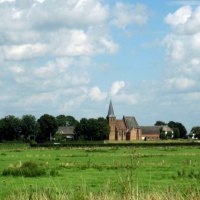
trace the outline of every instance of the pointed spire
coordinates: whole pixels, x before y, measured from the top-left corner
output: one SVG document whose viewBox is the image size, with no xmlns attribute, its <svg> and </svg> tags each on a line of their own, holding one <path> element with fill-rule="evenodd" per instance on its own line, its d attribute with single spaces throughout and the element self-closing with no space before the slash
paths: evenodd
<svg viewBox="0 0 200 200">
<path fill-rule="evenodd" d="M 112 101 L 110 100 L 109 108 L 107 117 L 114 116 L 115 116 L 113 106 L 112 105 Z"/>
</svg>

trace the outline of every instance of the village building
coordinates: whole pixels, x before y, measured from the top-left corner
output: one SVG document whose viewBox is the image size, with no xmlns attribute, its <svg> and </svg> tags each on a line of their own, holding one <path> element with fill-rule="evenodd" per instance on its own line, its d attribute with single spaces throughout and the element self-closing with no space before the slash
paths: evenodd
<svg viewBox="0 0 200 200">
<path fill-rule="evenodd" d="M 129 141 L 148 140 L 159 140 L 160 138 L 160 132 L 162 131 L 162 127 L 160 126 L 139 126 L 139 125 L 135 117 L 133 116 L 123 116 L 123 118 L 121 119 L 116 119 L 116 115 L 115 117 L 113 106 L 111 101 L 110 101 L 107 118 L 110 127 L 109 140 L 114 141 Z"/>
<path fill-rule="evenodd" d="M 75 135 L 74 130 L 74 126 L 60 126 L 58 129 L 58 133 L 60 133 L 63 140 L 64 139 L 70 140 L 74 139 L 74 133 Z"/>
</svg>

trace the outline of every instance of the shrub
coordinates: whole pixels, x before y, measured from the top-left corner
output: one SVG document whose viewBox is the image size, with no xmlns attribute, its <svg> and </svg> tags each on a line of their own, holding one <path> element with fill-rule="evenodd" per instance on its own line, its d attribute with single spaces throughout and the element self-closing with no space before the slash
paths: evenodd
<svg viewBox="0 0 200 200">
<path fill-rule="evenodd" d="M 59 171 L 55 168 L 54 168 L 50 170 L 49 174 L 50 176 L 54 176 L 54 177 L 59 175 Z"/>
<path fill-rule="evenodd" d="M 9 168 L 4 169 L 2 173 L 3 176 L 19 176 L 32 177 L 41 176 L 46 174 L 46 171 L 44 167 L 40 165 L 38 165 L 38 164 L 31 161 L 29 161 L 22 164 L 20 164 L 13 166 L 14 165 L 7 167 Z"/>
</svg>

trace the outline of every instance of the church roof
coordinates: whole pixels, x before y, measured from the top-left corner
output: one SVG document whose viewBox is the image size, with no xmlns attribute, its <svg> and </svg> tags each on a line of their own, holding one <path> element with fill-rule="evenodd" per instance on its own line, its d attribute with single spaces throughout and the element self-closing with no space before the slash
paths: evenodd
<svg viewBox="0 0 200 200">
<path fill-rule="evenodd" d="M 127 130 L 126 126 L 124 122 L 124 120 L 116 120 L 116 128 L 117 130 L 121 130 L 126 131 Z"/>
<path fill-rule="evenodd" d="M 124 116 L 123 118 L 125 122 L 126 126 L 129 130 L 133 128 L 138 128 L 138 124 L 134 116 Z"/>
<path fill-rule="evenodd" d="M 107 117 L 108 115 L 108 117 L 111 116 L 115 116 L 114 111 L 112 104 L 112 101 L 110 100 L 109 108 L 108 113 Z"/>
</svg>

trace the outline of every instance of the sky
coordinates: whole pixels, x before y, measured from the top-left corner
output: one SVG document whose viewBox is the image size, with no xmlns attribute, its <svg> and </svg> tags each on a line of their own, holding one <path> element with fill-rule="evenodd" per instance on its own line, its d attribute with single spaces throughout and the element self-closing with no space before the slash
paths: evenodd
<svg viewBox="0 0 200 200">
<path fill-rule="evenodd" d="M 184 0 L 140 0 L 55 0 L 0 0 L 0 118 L 10 115 L 14 115 L 20 117 L 26 114 L 31 114 L 38 118 L 45 113 L 55 116 L 62 114 L 74 116 L 78 120 L 84 117 L 89 118 L 106 117 L 110 99 L 113 104 L 115 115 L 120 119 L 124 116 L 135 116 L 140 125 L 153 125 L 157 120 L 166 122 L 173 121 L 182 123 L 189 132 L 193 126 L 200 126 L 200 1 Z"/>
</svg>

